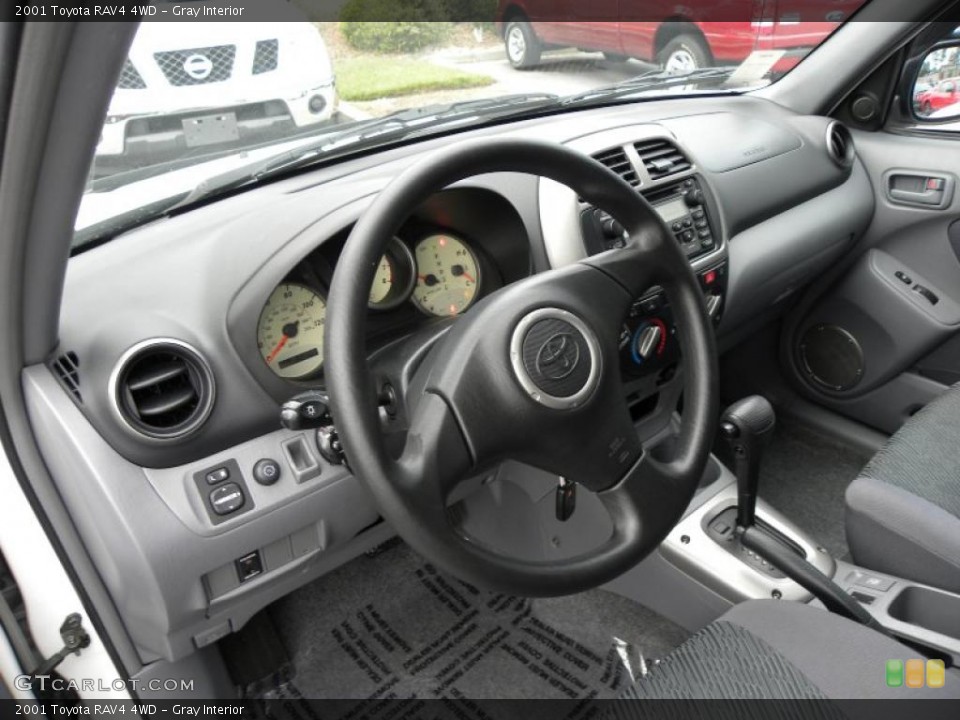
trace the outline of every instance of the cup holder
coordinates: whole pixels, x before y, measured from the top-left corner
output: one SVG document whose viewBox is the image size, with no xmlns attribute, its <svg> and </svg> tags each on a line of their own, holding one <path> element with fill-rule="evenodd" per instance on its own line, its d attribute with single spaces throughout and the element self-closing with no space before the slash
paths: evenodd
<svg viewBox="0 0 960 720">
<path fill-rule="evenodd" d="M 907 586 L 891 602 L 888 611 L 892 618 L 914 625 L 951 638 L 960 639 L 960 596 L 923 587 Z"/>
</svg>

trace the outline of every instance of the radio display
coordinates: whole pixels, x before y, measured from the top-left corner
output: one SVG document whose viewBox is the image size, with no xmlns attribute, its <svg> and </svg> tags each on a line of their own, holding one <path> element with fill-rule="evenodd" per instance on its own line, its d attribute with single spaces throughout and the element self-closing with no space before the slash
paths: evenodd
<svg viewBox="0 0 960 720">
<path fill-rule="evenodd" d="M 664 222 L 668 224 L 676 220 L 684 218 L 688 215 L 688 209 L 686 203 L 682 200 L 674 200 L 654 207 Z"/>
</svg>

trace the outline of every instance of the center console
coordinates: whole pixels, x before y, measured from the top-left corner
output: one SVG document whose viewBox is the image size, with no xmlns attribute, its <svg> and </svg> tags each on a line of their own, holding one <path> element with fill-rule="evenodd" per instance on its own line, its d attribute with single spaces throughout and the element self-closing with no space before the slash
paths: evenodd
<svg viewBox="0 0 960 720">
<path fill-rule="evenodd" d="M 948 660 L 948 665 L 960 665 L 960 595 L 863 568 L 839 560 L 833 580 L 855 599 L 891 634 L 902 641 L 923 651 L 930 656 Z"/>
<path fill-rule="evenodd" d="M 702 290 L 707 311 L 716 328 L 723 314 L 728 278 L 728 266 L 724 252 L 717 208 L 713 205 L 706 183 L 696 174 L 685 173 L 683 177 L 639 191 L 657 212 L 690 262 Z M 653 408 L 662 405 L 662 394 L 672 400 L 675 393 L 664 392 L 678 374 L 680 367 L 680 349 L 670 299 L 661 287 L 653 286 L 636 300 L 622 321 L 620 341 L 620 370 L 634 419 L 639 420 Z M 579 218 L 584 250 L 589 256 L 623 247 L 627 240 L 624 228 L 603 210 L 581 203 Z"/>
</svg>

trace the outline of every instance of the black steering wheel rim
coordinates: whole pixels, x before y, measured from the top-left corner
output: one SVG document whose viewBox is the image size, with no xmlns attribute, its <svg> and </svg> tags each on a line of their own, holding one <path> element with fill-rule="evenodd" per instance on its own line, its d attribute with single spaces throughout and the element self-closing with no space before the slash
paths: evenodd
<svg viewBox="0 0 960 720">
<path fill-rule="evenodd" d="M 713 332 L 696 276 L 658 214 L 630 185 L 594 159 L 561 145 L 526 139 L 487 139 L 457 144 L 418 161 L 378 195 L 353 229 L 337 265 L 328 300 L 325 348 L 332 412 L 354 473 L 369 489 L 385 518 L 412 547 L 448 572 L 485 587 L 528 596 L 562 595 L 598 586 L 629 569 L 659 545 L 683 514 L 699 483 L 710 450 L 718 411 L 717 374 Z M 548 178 L 569 186 L 593 206 L 603 208 L 628 229 L 627 247 L 513 284 L 486 299 L 457 321 L 437 344 L 419 389 L 406 449 L 399 461 L 389 454 L 382 437 L 374 384 L 365 358 L 367 294 L 383 251 L 407 217 L 433 194 L 466 178 L 495 172 L 519 172 Z M 510 558 L 456 531 L 447 520 L 448 484 L 476 473 L 487 463 L 514 458 L 565 476 L 567 470 L 597 494 L 610 513 L 614 529 L 611 539 L 595 551 L 563 561 L 532 561 Z M 630 302 L 654 283 L 663 287 L 674 309 L 685 370 L 684 408 L 673 458 L 658 461 L 639 444 L 619 389 L 614 340 Z M 587 328 L 583 338 L 589 346 L 591 334 L 607 360 L 584 401 L 561 409 L 547 407 L 537 393 L 525 393 L 508 349 L 519 324 L 545 309 L 573 316 Z M 590 428 L 585 459 L 568 450 L 576 426 Z M 496 410 L 501 431 L 483 424 Z M 556 442 L 542 436 L 541 427 L 559 436 Z"/>
</svg>

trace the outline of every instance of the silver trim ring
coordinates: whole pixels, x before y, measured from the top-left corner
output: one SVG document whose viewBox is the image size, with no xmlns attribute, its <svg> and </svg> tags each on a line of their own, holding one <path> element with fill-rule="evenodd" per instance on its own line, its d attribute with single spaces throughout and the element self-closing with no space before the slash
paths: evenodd
<svg viewBox="0 0 960 720">
<path fill-rule="evenodd" d="M 108 391 L 111 410 L 124 430 L 139 439 L 162 443 L 181 440 L 197 432 L 210 416 L 214 407 L 216 394 L 216 385 L 212 369 L 204 356 L 195 348 L 187 342 L 171 338 L 152 338 L 137 343 L 125 351 L 114 366 L 108 382 Z M 119 379 L 132 359 L 146 350 L 152 348 L 161 348 L 165 346 L 173 347 L 183 352 L 196 362 L 208 386 L 207 397 L 196 416 L 189 424 L 173 433 L 157 432 L 149 432 L 138 428 L 128 419 L 121 406 L 119 394 Z"/>
<path fill-rule="evenodd" d="M 528 314 L 517 324 L 512 336 L 510 348 L 510 360 L 515 375 L 522 388 L 535 402 L 550 408 L 560 410 L 573 409 L 583 404 L 594 392 L 598 386 L 602 371 L 602 356 L 598 339 L 592 330 L 577 316 L 565 310 L 557 308 L 541 308 Z M 557 397 L 544 392 L 533 381 L 523 363 L 523 343 L 529 329 L 536 323 L 546 319 L 555 319 L 568 323 L 580 332 L 588 348 L 591 365 L 590 372 L 582 390 L 568 397 Z"/>
</svg>

